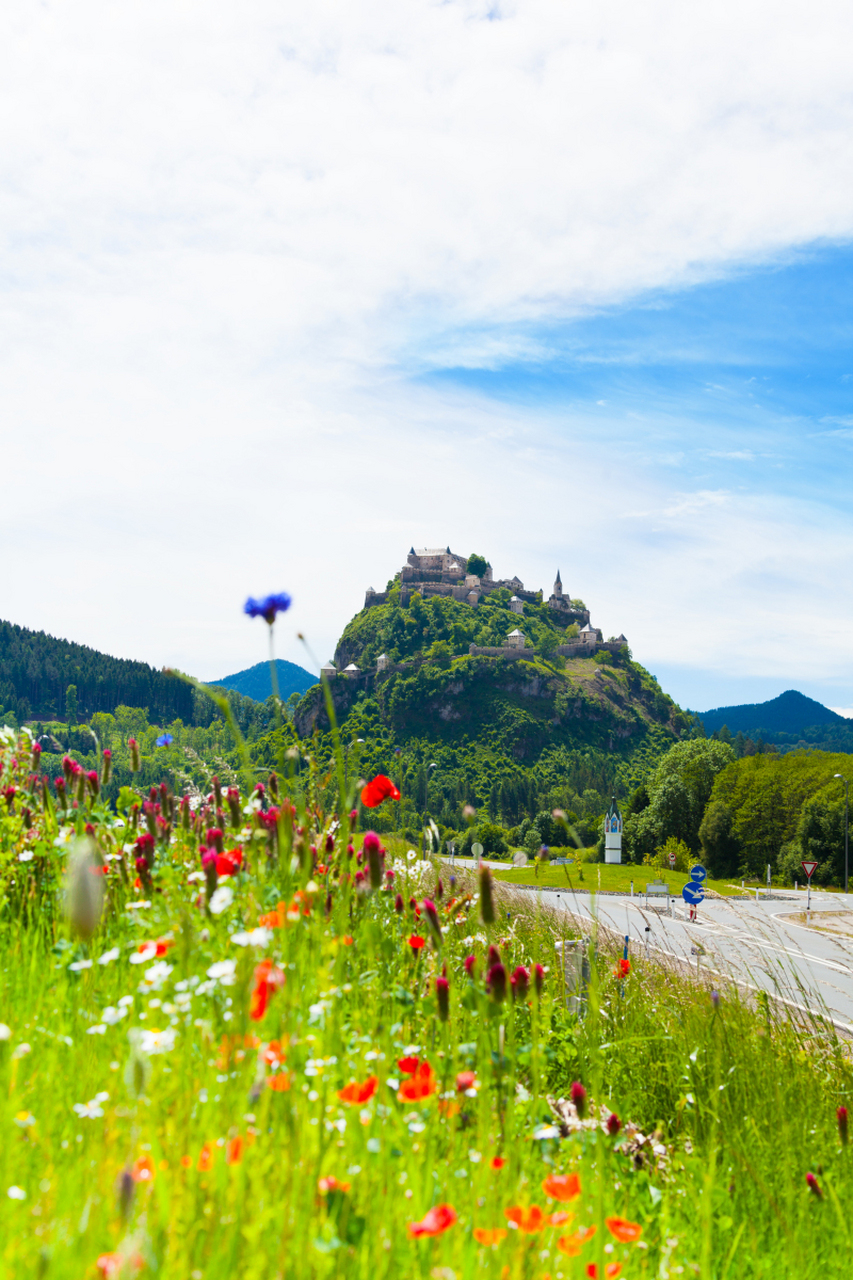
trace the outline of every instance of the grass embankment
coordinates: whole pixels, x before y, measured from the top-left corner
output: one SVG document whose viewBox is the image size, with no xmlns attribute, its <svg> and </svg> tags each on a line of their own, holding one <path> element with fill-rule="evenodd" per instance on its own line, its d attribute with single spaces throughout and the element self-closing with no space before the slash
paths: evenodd
<svg viewBox="0 0 853 1280">
<path fill-rule="evenodd" d="M 690 878 L 688 874 L 634 865 L 617 865 L 582 863 L 576 862 L 568 866 L 540 866 L 538 878 L 533 866 L 495 870 L 495 879 L 517 885 L 570 890 L 581 892 L 600 891 L 622 893 L 630 893 L 633 880 L 635 896 L 644 894 L 646 884 L 652 881 L 662 881 L 668 885 L 673 896 L 680 896 L 683 888 Z M 706 880 L 705 888 L 724 896 L 733 896 L 742 894 L 740 885 L 725 881 Z"/>
<path fill-rule="evenodd" d="M 536 901 L 493 924 L 487 899 L 440 900 L 430 925 L 438 869 L 429 863 L 347 857 L 349 796 L 341 797 L 342 828 L 318 811 L 296 815 L 305 831 L 294 839 L 286 811 L 265 814 L 234 802 L 234 828 L 200 880 L 202 851 L 217 841 L 210 812 L 182 828 L 178 813 L 147 811 L 155 837 L 121 827 L 79 779 L 79 809 L 53 814 L 29 782 L 26 743 L 9 744 L 0 757 L 1 785 L 19 788 L 0 811 L 0 1274 L 63 1280 L 155 1274 L 163 1280 L 269 1280 L 283 1276 L 410 1280 L 584 1280 L 585 1276 L 825 1279 L 849 1273 L 853 1153 L 840 1145 L 834 1110 L 853 1095 L 849 1056 L 830 1028 L 775 1022 L 771 1008 L 749 1009 L 732 990 L 713 1000 L 710 991 L 638 956 L 626 976 L 604 952 L 593 965 L 584 1017 L 567 1008 L 550 913 Z M 70 881 L 77 932 L 64 920 L 59 893 L 68 859 L 76 859 Z M 567 1104 L 551 1105 L 571 1094 L 611 1124 L 581 1123 Z"/>
</svg>

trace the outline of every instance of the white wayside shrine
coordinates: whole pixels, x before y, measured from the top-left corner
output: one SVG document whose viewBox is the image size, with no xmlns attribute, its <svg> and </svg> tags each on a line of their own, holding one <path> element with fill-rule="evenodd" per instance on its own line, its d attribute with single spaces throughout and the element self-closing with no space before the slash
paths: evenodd
<svg viewBox="0 0 853 1280">
<path fill-rule="evenodd" d="M 605 816 L 605 864 L 621 864 L 622 858 L 622 836 L 623 820 L 616 801 L 613 795 L 610 808 Z"/>
</svg>

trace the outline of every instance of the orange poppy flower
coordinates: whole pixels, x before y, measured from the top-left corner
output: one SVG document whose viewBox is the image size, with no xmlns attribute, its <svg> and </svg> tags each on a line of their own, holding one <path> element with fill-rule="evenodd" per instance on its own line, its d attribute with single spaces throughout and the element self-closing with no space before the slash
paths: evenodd
<svg viewBox="0 0 853 1280">
<path fill-rule="evenodd" d="M 351 1105 L 360 1105 L 368 1101 L 376 1092 L 378 1085 L 378 1078 L 372 1074 L 366 1081 L 360 1084 L 353 1080 L 338 1093 L 339 1099 Z"/>
<path fill-rule="evenodd" d="M 465 1071 L 457 1074 L 456 1081 L 456 1086 L 457 1092 L 464 1092 L 475 1087 L 476 1083 L 476 1073 L 473 1071 Z"/>
<path fill-rule="evenodd" d="M 634 1242 L 640 1238 L 643 1229 L 641 1225 L 619 1217 L 610 1217 L 605 1220 L 606 1226 L 617 1241 L 624 1243 Z"/>
<path fill-rule="evenodd" d="M 202 1148 L 197 1165 L 198 1172 L 207 1172 L 213 1165 L 215 1154 L 215 1149 L 212 1143 L 207 1142 Z"/>
<path fill-rule="evenodd" d="M 353 937 L 348 935 L 344 935 L 341 940 L 345 946 L 352 946 L 354 941 Z"/>
<path fill-rule="evenodd" d="M 507 1162 L 505 1158 L 498 1156 L 492 1158 L 491 1165 L 492 1169 L 499 1170 L 504 1167 Z"/>
<path fill-rule="evenodd" d="M 154 1180 L 155 1174 L 155 1166 L 152 1158 L 148 1155 L 144 1155 L 138 1159 L 134 1164 L 131 1171 L 131 1175 L 134 1182 L 149 1182 Z"/>
<path fill-rule="evenodd" d="M 563 1236 L 558 1239 L 557 1244 L 558 1249 L 563 1253 L 569 1256 L 577 1256 L 584 1243 L 595 1235 L 597 1229 L 594 1225 L 589 1227 L 580 1229 L 570 1236 Z"/>
<path fill-rule="evenodd" d="M 331 1175 L 318 1179 L 318 1190 L 321 1195 L 326 1195 L 331 1191 L 338 1191 L 345 1194 L 350 1190 L 351 1183 L 345 1182 L 341 1182 Z"/>
<path fill-rule="evenodd" d="M 286 908 L 284 902 L 279 902 L 274 910 L 261 915 L 258 922 L 261 927 L 275 929 L 283 927 L 286 922 Z"/>
<path fill-rule="evenodd" d="M 622 1270 L 622 1263 L 610 1263 L 606 1264 L 604 1273 L 607 1280 L 615 1280 L 620 1274 Z M 589 1263 L 586 1268 L 586 1275 L 593 1280 L 598 1280 L 599 1271 L 596 1263 Z"/>
<path fill-rule="evenodd" d="M 408 1224 L 408 1229 L 410 1237 L 433 1236 L 441 1234 L 457 1222 L 457 1214 L 450 1204 L 441 1204 L 429 1210 L 420 1222 Z"/>
<path fill-rule="evenodd" d="M 286 1071 L 278 1071 L 266 1077 L 267 1087 L 277 1092 L 285 1092 L 290 1090 L 291 1086 L 291 1079 Z"/>
<path fill-rule="evenodd" d="M 478 1243 L 490 1247 L 496 1245 L 508 1235 L 507 1230 L 501 1228 L 491 1229 L 475 1228 L 473 1232 L 473 1236 Z"/>
<path fill-rule="evenodd" d="M 458 1103 L 451 1099 L 441 1099 L 438 1105 L 439 1113 L 447 1118 L 451 1118 L 459 1114 L 461 1109 Z"/>
<path fill-rule="evenodd" d="M 272 959 L 265 959 L 256 967 L 254 975 L 255 985 L 252 993 L 250 1009 L 250 1017 L 256 1021 L 262 1020 L 272 997 L 284 984 L 285 976 L 282 970 L 276 967 Z"/>
<path fill-rule="evenodd" d="M 238 1164 L 242 1161 L 243 1149 L 243 1139 L 238 1135 L 227 1142 L 226 1147 L 226 1162 L 229 1166 Z"/>
<path fill-rule="evenodd" d="M 552 1226 L 564 1226 L 572 1220 L 574 1215 L 566 1211 L 558 1211 L 551 1214 L 548 1218 L 548 1224 Z"/>
<path fill-rule="evenodd" d="M 570 1201 L 580 1196 L 581 1192 L 581 1185 L 579 1176 L 575 1173 L 561 1175 L 551 1174 L 542 1183 L 543 1191 L 549 1198 L 564 1202 Z"/>
<path fill-rule="evenodd" d="M 361 793 L 362 804 L 368 808 L 376 807 L 386 799 L 399 800 L 401 796 L 399 791 L 388 777 L 380 774 L 366 784 Z"/>
<path fill-rule="evenodd" d="M 139 1253 L 127 1258 L 117 1252 L 111 1252 L 99 1256 L 96 1263 L 97 1268 L 104 1280 L 109 1280 L 122 1274 L 127 1274 L 129 1269 L 138 1272 L 144 1268 L 144 1260 Z"/>
<path fill-rule="evenodd" d="M 188 1155 L 183 1155 L 180 1160 L 182 1167 L 186 1168 L 190 1168 L 192 1164 L 192 1158 Z"/>
<path fill-rule="evenodd" d="M 285 1049 L 280 1040 L 272 1040 L 262 1050 L 260 1055 L 263 1062 L 267 1065 L 274 1068 L 282 1066 L 285 1060 Z"/>
<path fill-rule="evenodd" d="M 539 1231 L 545 1226 L 545 1216 L 543 1211 L 537 1204 L 526 1208 L 518 1206 L 505 1209 L 505 1215 L 508 1221 L 514 1224 L 520 1232 L 531 1234 Z"/>
<path fill-rule="evenodd" d="M 422 1101 L 438 1090 L 438 1082 L 429 1063 L 424 1061 L 419 1063 L 416 1072 L 401 1084 L 398 1091 L 398 1096 L 402 1101 L 408 1103 Z"/>
</svg>

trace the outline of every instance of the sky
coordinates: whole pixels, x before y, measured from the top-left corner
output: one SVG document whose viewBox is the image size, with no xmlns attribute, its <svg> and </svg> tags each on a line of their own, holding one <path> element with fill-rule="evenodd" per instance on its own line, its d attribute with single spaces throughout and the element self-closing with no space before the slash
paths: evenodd
<svg viewBox="0 0 853 1280">
<path fill-rule="evenodd" d="M 8 2 L 0 18 L 0 618 L 212 680 L 266 657 L 266 625 L 242 616 L 244 597 L 287 589 L 295 602 L 277 627 L 277 654 L 311 668 L 326 660 L 368 586 L 384 587 L 413 544 L 486 554 L 496 573 L 550 591 L 556 569 L 606 635 L 626 633 L 634 654 L 684 707 L 701 710 L 798 689 L 837 709 L 853 712 L 850 479 L 853 444 L 853 81 L 853 12 L 843 3 L 722 3 L 707 11 L 674 3 L 568 5 L 565 0 L 323 3 L 53 3 Z"/>
</svg>

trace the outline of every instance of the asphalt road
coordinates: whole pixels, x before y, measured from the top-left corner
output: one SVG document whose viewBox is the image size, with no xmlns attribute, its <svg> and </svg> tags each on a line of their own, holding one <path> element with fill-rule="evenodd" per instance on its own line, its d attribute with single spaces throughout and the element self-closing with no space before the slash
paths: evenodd
<svg viewBox="0 0 853 1280">
<path fill-rule="evenodd" d="M 797 1008 L 828 1016 L 840 1029 L 853 1033 L 853 938 L 835 938 L 791 919 L 805 910 L 806 892 L 767 899 L 706 899 L 698 909 L 698 921 L 690 923 L 686 904 L 680 899 L 672 899 L 673 916 L 666 914 L 662 904 L 646 909 L 643 898 L 610 895 L 592 896 L 550 891 L 542 895 L 545 900 L 578 916 L 591 918 L 592 912 L 615 933 L 630 936 L 629 954 L 658 952 L 685 962 L 713 976 L 727 976 L 746 986 L 761 989 Z M 853 911 L 853 895 L 811 893 L 812 922 L 819 925 L 821 914 Z"/>
</svg>

